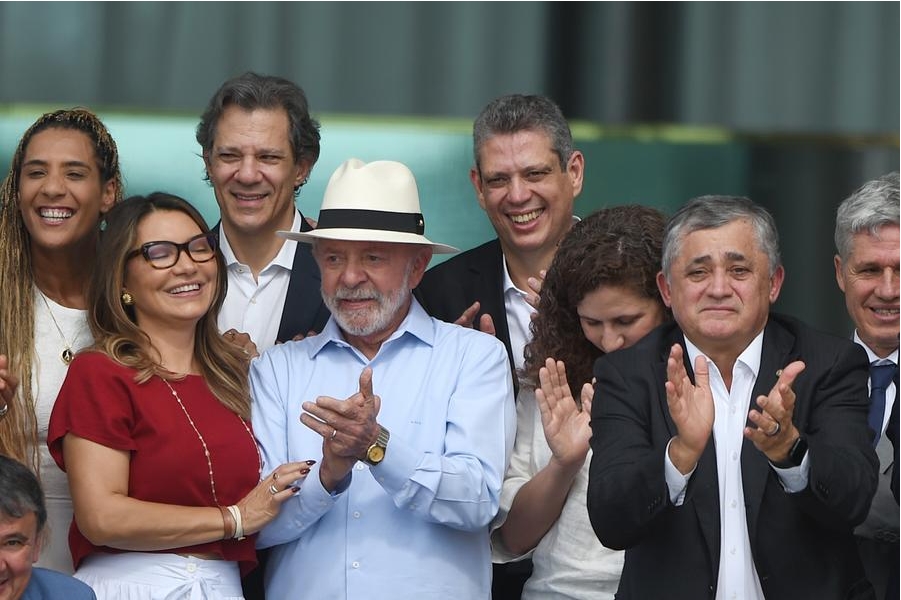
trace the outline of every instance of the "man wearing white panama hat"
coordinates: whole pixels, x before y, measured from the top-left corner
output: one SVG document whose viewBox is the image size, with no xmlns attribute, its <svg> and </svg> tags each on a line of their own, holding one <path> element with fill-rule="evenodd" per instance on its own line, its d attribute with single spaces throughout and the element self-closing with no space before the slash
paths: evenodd
<svg viewBox="0 0 901 600">
<path fill-rule="evenodd" d="M 279 234 L 311 245 L 322 276 L 322 298 L 333 314 L 320 335 L 270 348 L 252 364 L 253 423 L 265 464 L 280 464 L 288 457 L 321 457 L 293 499 L 259 536 L 258 547 L 273 547 L 265 575 L 267 597 L 353 598 L 484 599 L 490 598 L 491 564 L 488 527 L 495 513 L 515 430 L 512 384 L 505 347 L 492 336 L 430 318 L 412 295 L 433 253 L 456 252 L 454 248 L 427 240 L 415 179 L 407 167 L 398 162 L 348 160 L 335 171 L 327 187 L 316 230 Z M 294 483 L 277 482 L 281 490 Z"/>
</svg>

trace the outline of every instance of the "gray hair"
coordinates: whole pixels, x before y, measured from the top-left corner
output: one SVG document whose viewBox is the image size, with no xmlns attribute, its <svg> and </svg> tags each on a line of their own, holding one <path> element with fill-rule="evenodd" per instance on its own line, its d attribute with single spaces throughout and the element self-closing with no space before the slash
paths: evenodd
<svg viewBox="0 0 901 600">
<path fill-rule="evenodd" d="M 310 116 L 307 98 L 303 90 L 291 81 L 280 77 L 247 72 L 224 83 L 210 100 L 196 129 L 196 138 L 203 150 L 204 154 L 208 154 L 212 149 L 219 120 L 228 106 L 235 105 L 247 111 L 258 109 L 285 109 L 289 122 L 289 136 L 295 163 L 299 165 L 302 160 L 309 161 L 311 168 L 317 161 L 320 154 L 320 124 Z M 208 173 L 204 179 L 209 180 Z"/>
<path fill-rule="evenodd" d="M 844 200 L 837 209 L 834 238 L 837 251 L 843 260 L 847 259 L 851 251 L 852 238 L 856 233 L 867 232 L 877 236 L 879 228 L 885 225 L 899 225 L 899 173 L 894 171 L 866 183 Z"/>
<path fill-rule="evenodd" d="M 0 517 L 7 519 L 20 519 L 33 511 L 36 517 L 38 534 L 42 531 L 46 523 L 47 517 L 44 495 L 37 478 L 28 468 L 21 463 L 7 456 L 0 454 L 0 511 Z"/>
<path fill-rule="evenodd" d="M 768 256 L 769 276 L 773 275 L 781 264 L 778 233 L 773 216 L 764 208 L 745 197 L 714 195 L 706 195 L 691 199 L 672 216 L 665 230 L 661 263 L 664 275 L 669 280 L 671 267 L 681 248 L 681 243 L 685 236 L 695 231 L 718 228 L 737 220 L 746 219 L 751 221 L 759 247 Z"/>
<path fill-rule="evenodd" d="M 512 94 L 495 99 L 483 109 L 474 122 L 473 129 L 473 151 L 477 169 L 481 172 L 480 159 L 480 149 L 491 137 L 501 134 L 511 134 L 523 131 L 539 131 L 550 137 L 552 148 L 560 162 L 561 169 L 565 170 L 568 161 L 573 152 L 573 144 L 571 130 L 560 108 L 549 98 L 537 95 Z"/>
</svg>

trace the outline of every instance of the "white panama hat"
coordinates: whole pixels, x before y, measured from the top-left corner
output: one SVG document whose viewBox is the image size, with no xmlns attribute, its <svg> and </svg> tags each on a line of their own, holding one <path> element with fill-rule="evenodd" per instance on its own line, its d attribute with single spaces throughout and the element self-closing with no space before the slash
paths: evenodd
<svg viewBox="0 0 901 600">
<path fill-rule="evenodd" d="M 278 236 L 310 244 L 315 239 L 382 242 L 430 245 L 435 253 L 443 254 L 459 252 L 458 248 L 433 242 L 424 237 L 425 223 L 421 212 L 417 185 L 410 169 L 402 163 L 393 161 L 375 161 L 366 163 L 353 157 L 341 164 L 331 176 L 326 189 L 316 228 L 306 232 L 277 231 Z"/>
</svg>

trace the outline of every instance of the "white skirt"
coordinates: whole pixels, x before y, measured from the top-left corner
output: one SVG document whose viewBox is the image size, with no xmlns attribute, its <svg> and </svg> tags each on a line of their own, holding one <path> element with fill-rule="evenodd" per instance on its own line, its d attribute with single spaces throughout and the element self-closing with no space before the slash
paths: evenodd
<svg viewBox="0 0 901 600">
<path fill-rule="evenodd" d="M 204 559 L 176 554 L 127 552 L 120 554 L 93 554 L 85 558 L 74 576 L 93 588 L 98 600 L 244 600 L 238 565 L 232 561 Z"/>
</svg>

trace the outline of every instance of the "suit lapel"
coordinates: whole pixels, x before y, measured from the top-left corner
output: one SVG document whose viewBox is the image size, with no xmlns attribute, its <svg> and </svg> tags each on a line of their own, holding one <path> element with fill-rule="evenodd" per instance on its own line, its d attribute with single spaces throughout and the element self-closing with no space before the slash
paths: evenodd
<svg viewBox="0 0 901 600">
<path fill-rule="evenodd" d="M 310 244 L 297 242 L 285 303 L 282 312 L 277 338 L 278 342 L 290 341 L 297 334 L 305 335 L 312 330 L 319 333 L 330 315 L 322 302 L 321 291 L 321 279 L 318 267 L 313 259 Z M 308 231 L 312 229 L 301 214 L 301 231 Z"/>
<path fill-rule="evenodd" d="M 499 240 L 495 239 L 492 243 L 486 246 L 484 255 L 478 256 L 468 266 L 469 270 L 472 275 L 471 281 L 476 282 L 475 287 L 472 291 L 472 297 L 477 298 L 481 305 L 481 314 L 488 314 L 492 316 L 496 332 L 496 336 L 506 347 L 515 390 L 518 394 L 519 384 L 512 352 L 512 348 L 506 314 L 504 296 L 503 255 Z"/>
<path fill-rule="evenodd" d="M 756 401 L 757 396 L 769 394 L 778 379 L 777 372 L 795 359 L 789 356 L 794 340 L 790 333 L 770 318 L 765 328 L 759 370 L 749 404 L 749 410 L 761 410 Z M 752 549 L 756 547 L 757 524 L 762 501 L 771 470 L 767 459 L 746 437 L 743 441 L 741 457 L 743 490 L 746 508 L 747 526 Z M 751 427 L 756 426 L 748 419 L 747 424 Z"/>
</svg>

